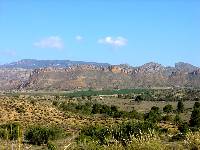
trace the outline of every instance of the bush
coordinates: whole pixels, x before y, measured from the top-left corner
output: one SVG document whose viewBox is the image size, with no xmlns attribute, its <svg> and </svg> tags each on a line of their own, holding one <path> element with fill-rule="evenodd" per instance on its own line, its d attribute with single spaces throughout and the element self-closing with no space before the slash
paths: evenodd
<svg viewBox="0 0 200 150">
<path fill-rule="evenodd" d="M 162 120 L 165 121 L 173 121 L 173 119 L 171 115 L 166 115 L 162 117 Z"/>
<path fill-rule="evenodd" d="M 128 113 L 127 114 L 127 118 L 134 119 L 142 120 L 144 118 L 143 114 L 142 114 L 138 112 L 133 108 L 133 110 Z"/>
<path fill-rule="evenodd" d="M 184 109 L 184 105 L 182 101 L 179 101 L 177 105 L 177 112 L 179 113 L 183 113 Z"/>
<path fill-rule="evenodd" d="M 139 96 L 136 96 L 135 101 L 139 103 L 139 101 L 140 103 L 143 99 L 141 95 L 137 95 Z"/>
<path fill-rule="evenodd" d="M 157 128 L 156 124 L 146 121 L 142 122 L 134 122 L 130 121 L 132 122 L 124 123 L 122 124 L 112 130 L 112 137 L 113 137 L 118 141 L 122 143 L 124 145 L 125 143 L 123 142 L 128 141 L 126 142 L 131 141 L 133 135 L 134 136 L 138 138 L 141 138 L 144 133 L 150 133 L 153 129 L 157 130 Z"/>
<path fill-rule="evenodd" d="M 182 123 L 181 117 L 177 114 L 174 118 L 174 122 L 177 126 L 178 125 Z"/>
<path fill-rule="evenodd" d="M 0 138 L 5 139 L 16 140 L 22 136 L 21 131 L 20 133 L 21 129 L 21 126 L 17 123 L 8 123 L 10 124 L 6 124 L 0 125 Z"/>
<path fill-rule="evenodd" d="M 143 119 L 143 116 L 135 110 L 134 110 L 130 112 L 117 110 L 119 109 L 115 106 L 109 106 L 104 104 L 94 103 L 96 104 L 88 103 L 83 104 L 77 103 L 79 104 L 74 103 L 70 103 L 62 102 L 59 106 L 62 110 L 66 111 L 70 111 L 75 113 L 79 113 L 87 115 L 98 114 L 104 114 L 111 117 L 118 118 L 130 118 Z"/>
<path fill-rule="evenodd" d="M 131 122 L 124 123 L 110 129 L 110 128 L 99 126 L 91 126 L 86 128 L 82 130 L 78 139 L 78 141 L 82 142 L 84 141 L 88 142 L 92 141 L 96 141 L 101 145 L 108 145 L 110 141 L 111 140 L 115 139 L 116 140 L 124 145 L 126 145 L 126 142 L 131 141 L 132 137 L 135 136 L 135 137 L 140 138 L 143 136 L 143 133 L 150 133 L 153 129 L 157 129 L 157 127 L 155 124 L 148 122 L 135 122 L 129 121 Z"/>
<path fill-rule="evenodd" d="M 198 108 L 194 108 L 194 110 L 192 112 L 190 120 L 190 126 L 192 127 L 199 128 L 200 126 L 200 109 Z"/>
<path fill-rule="evenodd" d="M 200 108 L 200 102 L 195 102 L 194 107 L 193 105 L 193 109 L 198 108 Z"/>
<path fill-rule="evenodd" d="M 47 145 L 48 150 L 56 150 L 57 149 L 55 145 L 56 144 L 51 143 L 53 142 L 48 142 Z"/>
<path fill-rule="evenodd" d="M 155 123 L 161 120 L 161 115 L 159 111 L 159 108 L 155 106 L 153 106 L 150 111 L 150 112 L 145 114 L 144 118 L 146 119 L 144 120 L 147 120 L 151 122 Z"/>
<path fill-rule="evenodd" d="M 187 122 L 183 122 L 185 123 L 180 124 L 178 128 L 181 133 L 185 134 L 189 132 L 189 127 Z"/>
<path fill-rule="evenodd" d="M 184 140 L 186 139 L 186 136 L 184 134 L 180 133 L 177 134 L 173 136 L 172 137 L 170 140 L 170 142 L 172 142 Z"/>
<path fill-rule="evenodd" d="M 100 113 L 101 109 L 101 105 L 99 104 L 94 104 L 92 108 L 92 114 L 96 114 Z"/>
<path fill-rule="evenodd" d="M 8 131 L 7 133 L 6 129 L 4 129 L 0 128 L 0 139 L 6 139 L 8 135 Z"/>
<path fill-rule="evenodd" d="M 64 132 L 63 131 L 62 129 L 53 127 L 48 127 L 50 128 L 46 127 L 38 126 L 32 126 L 34 127 L 30 127 L 26 130 L 25 135 L 25 139 L 28 140 L 29 143 L 36 145 L 47 144 L 49 140 L 54 140 L 58 139 L 62 137 Z"/>
<path fill-rule="evenodd" d="M 151 111 L 155 111 L 153 112 L 157 113 L 159 112 L 159 107 L 153 106 L 151 109 Z"/>
<path fill-rule="evenodd" d="M 163 112 L 167 113 L 171 113 L 173 110 L 173 109 L 172 105 L 169 104 L 167 105 L 163 108 Z"/>
<path fill-rule="evenodd" d="M 98 126 L 90 126 L 82 130 L 78 139 L 80 141 L 87 141 L 85 142 L 94 141 L 92 140 L 98 141 L 99 144 L 104 145 L 102 144 L 107 144 L 107 140 L 106 140 L 111 134 L 110 130 L 106 127 Z"/>
</svg>

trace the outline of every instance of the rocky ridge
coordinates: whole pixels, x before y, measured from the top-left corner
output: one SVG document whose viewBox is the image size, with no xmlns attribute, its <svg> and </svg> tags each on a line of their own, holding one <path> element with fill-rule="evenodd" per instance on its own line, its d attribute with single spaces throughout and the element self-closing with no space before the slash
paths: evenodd
<svg viewBox="0 0 200 150">
<path fill-rule="evenodd" d="M 113 89 L 130 88 L 141 87 L 145 88 L 156 87 L 200 87 L 200 68 L 194 66 L 186 63 L 176 63 L 174 67 L 166 67 L 154 62 L 151 62 L 138 67 L 134 67 L 127 65 L 110 65 L 97 63 L 89 64 L 88 63 L 82 64 L 67 65 L 66 67 L 52 66 L 52 65 L 45 67 L 38 67 L 30 69 L 10 67 L 0 67 L 0 81 L 1 85 L 0 90 L 69 90 L 90 88 L 97 89 Z"/>
</svg>

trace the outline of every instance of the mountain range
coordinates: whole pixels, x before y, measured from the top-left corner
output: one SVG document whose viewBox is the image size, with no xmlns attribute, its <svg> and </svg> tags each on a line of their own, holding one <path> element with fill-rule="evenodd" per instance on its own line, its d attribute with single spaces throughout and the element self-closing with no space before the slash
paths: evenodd
<svg viewBox="0 0 200 150">
<path fill-rule="evenodd" d="M 147 63 L 141 66 L 130 66 L 126 64 L 116 65 L 111 65 L 107 63 L 86 62 L 82 61 L 58 60 L 42 60 L 28 59 L 24 59 L 19 61 L 7 64 L 0 65 L 0 91 L 11 90 L 44 90 L 48 91 L 57 90 L 67 90 L 86 89 L 90 88 L 95 89 L 111 89 L 134 88 L 156 88 L 181 87 L 200 88 L 200 68 L 187 63 L 182 62 L 176 63 L 174 67 L 166 67 L 160 64 L 153 62 Z"/>
</svg>

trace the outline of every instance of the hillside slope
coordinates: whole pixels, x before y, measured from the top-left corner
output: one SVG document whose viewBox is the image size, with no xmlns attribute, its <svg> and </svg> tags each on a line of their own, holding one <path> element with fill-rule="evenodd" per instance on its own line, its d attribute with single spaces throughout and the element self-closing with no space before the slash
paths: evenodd
<svg viewBox="0 0 200 150">
<path fill-rule="evenodd" d="M 181 62 L 175 64 L 175 67 L 165 67 L 160 64 L 152 62 L 137 67 L 133 67 L 128 65 L 111 65 L 104 63 L 87 63 L 81 62 L 81 64 L 75 63 L 75 65 L 71 64 L 66 66 L 64 65 L 54 65 L 57 63 L 66 61 L 49 61 L 23 60 L 18 62 L 18 64 L 14 63 L 14 65 L 2 65 L 0 68 L 0 90 L 61 90 L 86 89 L 90 88 L 97 89 L 113 89 L 132 88 L 141 87 L 145 88 L 156 87 L 200 87 L 200 68 L 194 66 L 186 63 Z M 41 67 L 46 66 L 48 67 Z"/>
</svg>

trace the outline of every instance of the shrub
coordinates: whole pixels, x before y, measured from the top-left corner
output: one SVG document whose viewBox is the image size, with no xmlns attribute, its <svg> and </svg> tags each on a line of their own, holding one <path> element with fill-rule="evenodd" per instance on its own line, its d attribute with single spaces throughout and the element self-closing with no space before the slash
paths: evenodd
<svg viewBox="0 0 200 150">
<path fill-rule="evenodd" d="M 200 102 L 195 102 L 194 107 L 193 105 L 193 109 L 198 108 L 200 108 Z"/>
<path fill-rule="evenodd" d="M 54 143 L 50 142 L 48 142 L 47 145 L 48 150 L 56 150 L 57 149 Z"/>
<path fill-rule="evenodd" d="M 163 108 L 163 112 L 167 113 L 171 113 L 173 109 L 172 105 L 169 104 L 167 105 Z"/>
<path fill-rule="evenodd" d="M 178 128 L 181 133 L 185 134 L 189 132 L 189 127 L 187 122 L 183 122 L 185 123 L 180 124 Z"/>
<path fill-rule="evenodd" d="M 166 115 L 162 117 L 162 120 L 165 121 L 173 121 L 173 119 L 171 115 Z"/>
<path fill-rule="evenodd" d="M 141 95 L 137 95 L 139 96 L 136 96 L 135 101 L 139 103 L 139 101 L 140 103 L 143 99 Z"/>
<path fill-rule="evenodd" d="M 100 113 L 101 109 L 101 105 L 99 104 L 94 104 L 92 108 L 92 112 L 93 114 L 97 114 Z"/>
<path fill-rule="evenodd" d="M 190 120 L 190 126 L 192 127 L 199 128 L 200 126 L 200 109 L 199 108 L 195 108 L 192 112 Z"/>
<path fill-rule="evenodd" d="M 23 135 L 21 133 L 20 130 L 21 132 L 21 126 L 17 123 L 8 123 L 10 124 L 6 124 L 0 125 L 0 138 L 5 139 L 16 140 Z"/>
<path fill-rule="evenodd" d="M 143 135 L 143 133 L 151 134 L 151 131 L 155 129 L 157 129 L 157 127 L 155 124 L 148 122 L 132 122 L 132 121 L 125 123 L 121 124 L 116 127 L 110 128 L 99 126 L 91 126 L 86 128 L 82 130 L 78 139 L 79 142 L 87 141 L 86 142 L 96 141 L 101 145 L 108 145 L 109 143 L 110 142 L 114 140 L 119 142 L 123 145 L 125 146 L 127 142 L 130 142 L 133 136 L 137 137 L 140 140 Z"/>
<path fill-rule="evenodd" d="M 34 127 L 30 127 L 26 130 L 25 135 L 25 139 L 29 141 L 29 143 L 36 145 L 47 144 L 49 140 L 54 140 L 58 139 L 63 136 L 63 132 L 64 133 L 62 129 L 53 127 L 48 127 L 50 128 L 46 127 L 38 126 L 32 126 Z"/>
<path fill-rule="evenodd" d="M 178 125 L 182 123 L 181 117 L 177 114 L 174 118 L 174 122 L 177 126 Z"/>
<path fill-rule="evenodd" d="M 8 135 L 8 131 L 7 133 L 6 129 L 4 129 L 0 128 L 0 139 L 6 139 Z"/>
<path fill-rule="evenodd" d="M 111 134 L 110 130 L 106 127 L 96 126 L 90 126 L 86 128 L 81 131 L 80 136 L 78 139 L 80 141 L 86 141 L 88 142 L 93 140 L 98 141 L 99 144 L 104 145 L 102 144 L 107 144 L 107 140 L 106 140 Z"/>
<path fill-rule="evenodd" d="M 182 101 L 179 101 L 177 105 L 177 112 L 179 113 L 183 113 L 184 109 L 184 105 Z"/>
<path fill-rule="evenodd" d="M 184 140 L 186 139 L 186 136 L 184 134 L 180 133 L 177 134 L 173 136 L 172 137 L 170 140 L 170 142 L 172 142 Z"/>
<path fill-rule="evenodd" d="M 159 107 L 153 106 L 151 109 L 151 111 L 155 111 L 153 112 L 157 113 L 159 112 Z"/>
<path fill-rule="evenodd" d="M 133 108 L 133 110 L 128 113 L 127 114 L 127 118 L 134 119 L 134 118 L 140 120 L 142 120 L 144 116 L 142 116 L 144 115 L 138 112 Z"/>
<path fill-rule="evenodd" d="M 159 108 L 155 106 L 153 106 L 150 111 L 150 112 L 145 114 L 144 118 L 146 118 L 144 119 L 154 123 L 160 121 L 161 119 L 161 115 L 159 111 Z"/>
<path fill-rule="evenodd" d="M 141 138 L 142 134 L 145 133 L 150 133 L 151 130 L 157 129 L 157 126 L 154 124 L 150 122 L 145 121 L 143 122 L 134 122 L 130 121 L 132 122 L 124 123 L 122 124 L 112 130 L 112 136 L 117 140 L 121 142 L 123 143 L 121 144 L 125 144 L 124 141 L 130 141 L 133 135 L 134 136 L 138 138 Z"/>
<path fill-rule="evenodd" d="M 117 107 L 112 105 L 111 108 L 112 113 L 113 112 L 117 112 L 118 110 L 118 108 Z"/>
</svg>

